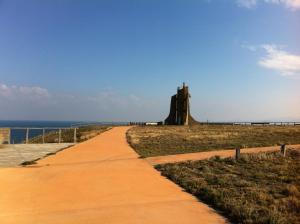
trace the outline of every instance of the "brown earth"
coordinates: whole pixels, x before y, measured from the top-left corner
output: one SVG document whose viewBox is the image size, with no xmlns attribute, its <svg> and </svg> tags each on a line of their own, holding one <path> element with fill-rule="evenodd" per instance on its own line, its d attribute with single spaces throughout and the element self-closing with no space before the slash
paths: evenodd
<svg viewBox="0 0 300 224">
<path fill-rule="evenodd" d="M 191 160 L 191 161 L 208 159 L 215 156 L 219 156 L 222 158 L 235 156 L 235 150 L 215 150 L 213 151 L 205 152 L 191 153 L 172 155 L 165 156 L 149 157 L 144 160 L 148 161 L 151 165 L 156 165 L 160 164 L 171 163 L 186 161 Z M 241 153 L 254 153 L 267 152 L 271 152 L 280 150 L 280 146 L 274 146 L 270 147 L 265 147 L 249 148 L 241 149 Z M 287 148 L 298 149 L 300 150 L 300 144 L 296 145 L 290 145 L 286 146 Z"/>
<path fill-rule="evenodd" d="M 128 127 L 117 127 L 92 139 L 72 147 L 40 161 L 36 165 L 25 167 L 0 169 L 0 224 L 11 224 L 20 223 L 24 224 L 47 223 L 63 224 L 100 223 L 213 223 L 226 223 L 225 219 L 219 215 L 212 209 L 205 205 L 173 183 L 163 177 L 144 160 L 138 159 L 138 155 L 128 146 L 125 136 Z"/>
</svg>

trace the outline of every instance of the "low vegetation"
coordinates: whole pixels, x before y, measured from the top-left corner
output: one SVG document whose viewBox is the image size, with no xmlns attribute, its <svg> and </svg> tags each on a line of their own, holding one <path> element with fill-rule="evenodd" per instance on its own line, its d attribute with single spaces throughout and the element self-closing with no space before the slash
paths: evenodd
<svg viewBox="0 0 300 224">
<path fill-rule="evenodd" d="M 140 126 L 130 129 L 127 134 L 127 139 L 130 145 L 143 157 L 166 155 L 184 153 L 197 152 L 221 149 L 232 149 L 236 147 L 255 147 L 272 146 L 280 144 L 300 144 L 300 126 L 242 126 L 238 125 L 234 126 L 230 125 L 196 125 L 192 126 Z"/>
<path fill-rule="evenodd" d="M 109 126 L 92 125 L 90 126 L 80 127 L 78 130 L 78 138 L 77 138 L 79 142 L 85 141 L 94 137 L 112 128 Z"/>
<path fill-rule="evenodd" d="M 40 159 L 34 159 L 36 160 L 25 161 L 20 164 L 20 165 L 25 167 L 26 166 L 34 165 L 38 163 L 36 162 Z"/>
<path fill-rule="evenodd" d="M 237 161 L 232 158 L 221 159 L 217 157 L 208 160 L 161 165 L 155 167 L 165 176 L 181 186 L 184 189 L 223 213 L 234 223 L 257 224 L 267 224 L 300 223 L 300 180 L 299 176 L 300 164 L 300 152 L 295 150 L 289 150 L 286 157 L 282 156 L 280 152 L 272 153 L 248 154 L 242 155 L 241 159 Z"/>
<path fill-rule="evenodd" d="M 79 127 L 76 134 L 77 142 L 81 142 L 89 139 L 101 133 L 110 129 L 111 127 L 107 126 L 94 125 L 90 126 Z M 61 129 L 61 140 L 62 144 L 64 142 L 68 143 L 70 142 L 74 142 L 74 129 Z M 47 132 L 45 135 L 45 143 L 58 143 L 59 141 L 59 131 L 57 130 L 52 130 L 54 131 Z M 33 138 L 28 141 L 31 143 L 43 143 L 43 139 L 42 134 L 38 136 Z"/>
</svg>

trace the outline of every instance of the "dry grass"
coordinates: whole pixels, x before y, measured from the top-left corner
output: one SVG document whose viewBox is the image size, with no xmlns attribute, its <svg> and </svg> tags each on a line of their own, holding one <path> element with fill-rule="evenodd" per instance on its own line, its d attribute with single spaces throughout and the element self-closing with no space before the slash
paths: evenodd
<svg viewBox="0 0 300 224">
<path fill-rule="evenodd" d="M 161 165 L 156 167 L 162 174 L 181 186 L 187 191 L 191 193 L 203 201 L 220 211 L 234 223 L 257 224 L 267 224 L 300 223 L 300 179 L 299 175 L 300 165 L 300 155 L 299 151 L 288 151 L 287 156 L 284 158 L 279 152 L 275 153 L 263 153 L 251 155 L 243 155 L 241 159 L 237 161 L 232 158 L 221 159 L 216 157 L 209 160 Z"/>
<path fill-rule="evenodd" d="M 231 149 L 237 147 L 255 147 L 272 146 L 280 144 L 300 144 L 300 126 L 242 126 L 220 125 L 195 125 L 193 126 L 141 126 L 130 129 L 127 134 L 127 139 L 130 145 L 143 157 L 175 154 L 206 151 L 218 149 Z"/>
<path fill-rule="evenodd" d="M 87 140 L 96 136 L 97 135 L 102 133 L 110 129 L 112 127 L 106 126 L 95 125 L 91 126 L 79 127 L 77 130 L 77 141 L 80 142 Z M 61 142 L 66 142 L 66 143 L 75 141 L 74 140 L 74 130 L 72 129 L 62 129 L 61 138 Z M 48 143 L 57 143 L 59 142 L 59 138 L 58 129 L 54 131 L 48 132 L 45 136 L 45 142 Z M 42 143 L 43 141 L 42 136 L 40 135 L 38 136 L 33 138 L 28 141 L 31 143 Z"/>
<path fill-rule="evenodd" d="M 80 142 L 85 141 L 94 137 L 102 133 L 111 129 L 111 127 L 109 126 L 97 126 L 96 125 L 92 126 L 80 127 L 78 130 L 78 138 Z"/>
</svg>

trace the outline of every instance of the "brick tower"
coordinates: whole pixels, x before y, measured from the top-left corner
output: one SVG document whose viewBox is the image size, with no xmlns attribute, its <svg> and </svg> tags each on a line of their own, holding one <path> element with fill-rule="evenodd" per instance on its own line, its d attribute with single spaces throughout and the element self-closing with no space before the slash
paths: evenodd
<svg viewBox="0 0 300 224">
<path fill-rule="evenodd" d="M 177 94 L 173 95 L 171 98 L 170 114 L 169 115 L 165 121 L 165 124 L 170 125 L 188 125 L 196 123 L 196 122 L 192 117 L 190 114 L 190 107 L 189 100 L 190 96 L 188 86 L 186 86 L 184 82 L 182 88 L 178 87 L 177 92 Z"/>
</svg>

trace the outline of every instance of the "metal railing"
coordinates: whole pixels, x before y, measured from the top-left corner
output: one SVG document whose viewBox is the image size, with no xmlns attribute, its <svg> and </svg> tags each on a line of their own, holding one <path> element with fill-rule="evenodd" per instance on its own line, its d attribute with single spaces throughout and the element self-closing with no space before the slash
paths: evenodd
<svg viewBox="0 0 300 224">
<path fill-rule="evenodd" d="M 252 121 L 234 122 L 215 122 L 209 121 L 203 122 L 199 122 L 199 124 L 204 125 L 230 125 L 234 126 L 234 125 L 253 126 L 296 126 L 300 125 L 300 122 L 278 122 L 270 121 L 272 122 L 260 122 Z M 157 124 L 155 125 L 164 125 L 164 122 L 129 122 L 129 125 L 135 125 L 140 126 Z"/>
<path fill-rule="evenodd" d="M 252 121 L 244 122 L 212 122 L 209 121 L 205 122 L 200 122 L 200 124 L 215 125 L 241 125 L 258 126 L 296 126 L 300 125 L 300 122 L 272 122 L 274 121 L 268 122 L 250 122 Z"/>
<path fill-rule="evenodd" d="M 21 130 L 25 131 L 25 140 L 21 141 L 20 143 L 30 144 L 30 143 L 35 141 L 36 140 L 41 140 L 41 144 L 50 143 L 46 141 L 46 138 L 50 136 L 54 137 L 56 134 L 57 138 L 53 139 L 55 143 L 77 143 L 77 131 L 78 127 L 41 127 L 14 127 L 11 127 L 7 128 L 0 128 L 3 129 L 7 129 L 9 130 L 6 143 L 9 144 L 15 144 L 14 140 L 12 140 L 12 134 L 13 130 L 16 130 L 21 131 Z M 64 131 L 62 130 L 69 130 L 73 136 L 71 137 L 69 136 L 69 142 L 63 141 L 63 134 L 67 134 L 62 132 Z M 41 132 L 41 134 L 37 134 L 34 136 L 30 136 L 30 131 L 32 130 Z M 72 140 L 71 142 L 70 140 L 71 138 Z"/>
</svg>

